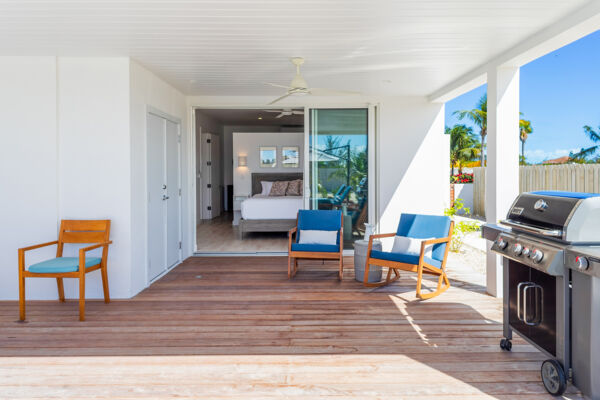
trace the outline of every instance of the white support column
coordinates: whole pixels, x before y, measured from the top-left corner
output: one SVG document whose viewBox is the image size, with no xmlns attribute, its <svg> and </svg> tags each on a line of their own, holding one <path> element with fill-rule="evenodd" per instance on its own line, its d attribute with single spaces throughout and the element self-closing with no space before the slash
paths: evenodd
<svg viewBox="0 0 600 400">
<path fill-rule="evenodd" d="M 519 191 L 519 136 L 518 132 L 519 114 L 519 67 L 502 67 L 491 69 L 488 73 L 487 134 L 487 164 L 485 198 L 486 219 L 488 223 L 497 223 L 500 219 L 504 219 Z M 487 254 L 486 277 L 487 291 L 491 296 L 502 297 L 502 265 L 501 258 L 490 251 L 491 243 L 488 242 Z"/>
</svg>

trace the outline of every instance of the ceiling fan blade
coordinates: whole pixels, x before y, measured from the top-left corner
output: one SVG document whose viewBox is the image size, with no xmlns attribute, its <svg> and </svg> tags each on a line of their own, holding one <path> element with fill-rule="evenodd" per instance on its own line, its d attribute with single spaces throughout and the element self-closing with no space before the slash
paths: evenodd
<svg viewBox="0 0 600 400">
<path fill-rule="evenodd" d="M 297 115 L 304 115 L 304 111 L 298 111 L 294 110 L 293 109 L 292 114 Z"/>
<path fill-rule="evenodd" d="M 285 114 L 286 113 L 282 113 L 274 117 L 278 119 L 283 117 Z"/>
<path fill-rule="evenodd" d="M 287 89 L 291 89 L 291 87 L 283 85 L 276 84 L 267 82 L 263 82 L 263 84 L 275 87 Z"/>
<path fill-rule="evenodd" d="M 348 91 L 337 90 L 321 88 L 310 88 L 309 91 L 311 94 L 319 96 L 333 95 L 334 96 L 355 95 L 361 95 L 361 93 L 360 92 Z"/>
<path fill-rule="evenodd" d="M 286 98 L 291 95 L 290 93 L 286 93 L 286 94 L 274 100 L 267 104 L 270 105 L 280 101 L 280 100 L 284 100 L 282 99 Z"/>
<path fill-rule="evenodd" d="M 276 113 L 280 113 L 283 111 L 274 109 L 268 110 L 270 109 L 263 109 L 265 110 L 261 110 L 265 112 Z"/>
</svg>

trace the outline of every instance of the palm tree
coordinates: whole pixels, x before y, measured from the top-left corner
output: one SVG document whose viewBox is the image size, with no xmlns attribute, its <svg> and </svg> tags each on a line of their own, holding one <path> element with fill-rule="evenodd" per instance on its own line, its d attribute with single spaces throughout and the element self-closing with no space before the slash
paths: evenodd
<svg viewBox="0 0 600 400">
<path fill-rule="evenodd" d="M 458 166 L 460 175 L 462 172 L 462 164 L 475 158 L 479 155 L 481 151 L 471 127 L 456 124 L 452 128 L 446 127 L 445 133 L 450 135 L 450 147 L 451 175 L 454 175 L 454 170 L 455 166 Z"/>
<path fill-rule="evenodd" d="M 480 129 L 481 145 L 480 158 L 482 168 L 485 164 L 485 156 L 484 152 L 485 146 L 485 140 L 487 133 L 487 93 L 480 98 L 475 109 L 469 110 L 455 111 L 453 114 L 458 116 L 459 120 L 465 119 L 465 117 L 472 121 Z"/>
<path fill-rule="evenodd" d="M 533 129 L 531 123 L 531 121 L 520 118 L 519 121 L 519 136 L 521 143 L 521 164 L 525 164 L 525 155 L 524 153 L 525 143 L 529 135 L 533 133 Z M 519 115 L 523 115 L 522 111 Z"/>
<path fill-rule="evenodd" d="M 596 153 L 596 152 L 600 147 L 600 145 L 595 145 L 588 148 L 582 148 L 579 152 L 575 153 L 571 152 L 569 155 L 569 161 L 577 163 L 584 163 L 588 162 L 588 157 Z M 585 134 L 592 142 L 596 143 L 600 143 L 600 134 L 592 129 L 589 125 L 585 125 L 583 128 Z M 600 131 L 600 125 L 599 127 L 599 133 Z"/>
</svg>

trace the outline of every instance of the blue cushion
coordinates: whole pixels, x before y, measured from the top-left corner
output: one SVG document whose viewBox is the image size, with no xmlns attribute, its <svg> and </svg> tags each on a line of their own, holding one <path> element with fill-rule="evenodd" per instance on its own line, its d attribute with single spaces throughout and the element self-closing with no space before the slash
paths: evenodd
<svg viewBox="0 0 600 400">
<path fill-rule="evenodd" d="M 418 265 L 419 259 L 419 255 L 409 254 L 405 254 L 371 250 L 370 257 L 383 260 L 394 261 L 409 264 Z M 441 268 L 441 262 L 437 260 L 428 257 L 424 257 L 424 261 L 429 264 L 435 267 Z"/>
<path fill-rule="evenodd" d="M 335 195 L 333 200 L 332 203 L 336 205 L 341 205 L 341 204 L 345 199 L 348 195 L 350 191 L 352 188 L 351 186 L 347 186 L 343 191 L 342 193 L 338 194 Z"/>
<path fill-rule="evenodd" d="M 34 264 L 29 267 L 29 272 L 36 273 L 60 273 L 77 272 L 79 269 L 79 257 L 59 257 Z M 87 268 L 101 263 L 101 258 L 97 257 L 90 257 L 85 260 L 85 267 Z"/>
<path fill-rule="evenodd" d="M 451 222 L 450 218 L 446 216 L 427 215 L 417 214 L 402 214 L 400 220 L 397 232 L 397 236 L 403 236 L 420 239 L 432 238 L 444 238 L 448 236 Z M 439 261 L 443 261 L 446 243 L 433 245 L 432 258 Z"/>
<path fill-rule="evenodd" d="M 335 231 L 339 231 L 341 228 L 341 222 L 342 212 L 339 210 L 299 210 L 298 215 L 298 231 L 296 241 L 297 243 L 299 240 L 301 230 L 312 230 Z M 336 243 L 339 244 L 339 238 L 338 236 Z"/>
<path fill-rule="evenodd" d="M 305 244 L 293 243 L 291 247 L 291 251 L 314 252 L 339 252 L 339 245 L 313 244 Z"/>
</svg>

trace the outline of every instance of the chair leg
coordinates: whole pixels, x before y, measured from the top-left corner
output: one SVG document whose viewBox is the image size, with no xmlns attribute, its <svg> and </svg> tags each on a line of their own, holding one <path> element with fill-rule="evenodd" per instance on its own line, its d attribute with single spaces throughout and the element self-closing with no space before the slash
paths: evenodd
<svg viewBox="0 0 600 400">
<path fill-rule="evenodd" d="M 343 267 L 344 269 L 343 260 L 343 256 L 341 256 L 339 260 L 339 280 L 342 281 L 343 279 Z"/>
<path fill-rule="evenodd" d="M 59 301 L 61 302 L 65 302 L 64 287 L 63 282 L 63 278 L 56 278 L 57 284 Z"/>
<path fill-rule="evenodd" d="M 109 287 L 107 271 L 107 266 L 103 265 L 101 269 L 102 281 L 103 287 L 103 291 L 105 303 L 110 303 Z"/>
<path fill-rule="evenodd" d="M 81 275 L 79 279 L 79 320 L 81 321 L 85 321 L 85 275 Z"/>
<path fill-rule="evenodd" d="M 25 298 L 25 278 L 21 272 L 20 270 L 19 273 L 19 317 L 20 321 L 25 321 L 26 317 Z"/>
<path fill-rule="evenodd" d="M 291 279 L 292 275 L 291 264 L 291 258 L 292 257 L 288 256 L 288 279 Z"/>
<path fill-rule="evenodd" d="M 296 258 L 294 258 L 293 270 L 292 274 L 292 278 L 295 277 L 296 274 L 298 270 L 298 259 Z"/>
<path fill-rule="evenodd" d="M 440 276 L 439 275 L 437 287 L 435 291 L 430 293 L 422 294 L 419 291 L 417 294 L 418 297 L 423 300 L 428 299 L 435 297 L 444 292 L 451 286 L 446 274 L 443 270 Z"/>
<path fill-rule="evenodd" d="M 423 265 L 421 264 L 419 264 L 417 270 L 417 276 L 416 295 L 417 297 L 422 298 L 421 294 L 421 290 L 423 271 Z"/>
<path fill-rule="evenodd" d="M 365 274 L 363 284 L 366 287 L 379 287 L 387 285 L 395 281 L 400 278 L 400 274 L 394 269 L 390 267 L 388 270 L 385 280 L 379 282 L 369 283 L 368 280 L 368 275 L 370 266 L 369 259 L 367 259 L 365 270 Z M 392 278 L 391 277 L 392 270 L 394 273 L 396 277 Z"/>
</svg>

